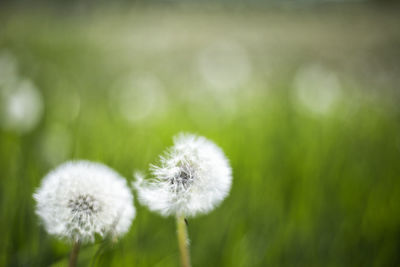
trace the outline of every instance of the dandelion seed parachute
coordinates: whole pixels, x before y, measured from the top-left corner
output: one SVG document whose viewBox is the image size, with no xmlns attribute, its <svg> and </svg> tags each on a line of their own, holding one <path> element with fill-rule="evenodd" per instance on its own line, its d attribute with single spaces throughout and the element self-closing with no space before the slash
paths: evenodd
<svg viewBox="0 0 400 267">
<path fill-rule="evenodd" d="M 102 164 L 85 161 L 66 162 L 45 176 L 40 187 L 34 195 L 34 199 L 37 201 L 36 212 L 43 222 L 48 233 L 55 235 L 60 238 L 76 242 L 77 241 L 85 243 L 94 241 L 96 235 L 103 237 L 109 235 L 114 238 L 123 235 L 128 231 L 132 221 L 135 216 L 135 209 L 133 205 L 133 198 L 124 178 L 108 167 Z"/>
<path fill-rule="evenodd" d="M 164 155 L 160 157 L 160 166 L 151 165 L 150 171 L 152 175 L 151 179 L 145 180 L 143 174 L 139 173 L 135 175 L 137 180 L 134 185 L 137 191 L 140 202 L 151 210 L 159 213 L 164 216 L 174 215 L 176 214 L 188 217 L 192 217 L 198 214 L 202 214 L 207 213 L 216 207 L 228 195 L 232 181 L 231 168 L 227 159 L 222 150 L 215 144 L 206 138 L 190 134 L 181 134 L 174 138 L 174 144 Z"/>
</svg>

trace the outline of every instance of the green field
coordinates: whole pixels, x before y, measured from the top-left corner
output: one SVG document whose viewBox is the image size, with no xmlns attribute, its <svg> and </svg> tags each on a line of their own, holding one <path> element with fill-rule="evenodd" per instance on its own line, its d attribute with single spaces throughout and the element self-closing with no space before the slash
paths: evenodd
<svg viewBox="0 0 400 267">
<path fill-rule="evenodd" d="M 191 132 L 206 136 L 223 148 L 232 165 L 234 179 L 230 195 L 212 213 L 188 220 L 193 266 L 396 266 L 400 263 L 400 21 L 397 8 L 354 5 L 331 5 L 312 8 L 231 9 L 148 6 L 127 9 L 109 8 L 92 10 L 0 9 L 0 88 L 1 92 L 0 167 L 0 237 L 0 266 L 66 266 L 71 246 L 48 235 L 35 214 L 35 203 L 32 195 L 46 172 L 68 159 L 85 159 L 106 163 L 132 182 L 134 170 L 145 170 L 172 141 L 172 137 L 179 132 Z M 178 266 L 179 257 L 174 218 L 163 218 L 141 206 L 135 198 L 137 215 L 128 234 L 115 244 L 105 243 L 84 246 L 79 257 L 79 266 Z M 31 82 L 39 94 L 36 120 L 30 127 L 14 123 L 7 110 L 7 96 L 17 89 L 12 86 L 23 80 Z"/>
</svg>

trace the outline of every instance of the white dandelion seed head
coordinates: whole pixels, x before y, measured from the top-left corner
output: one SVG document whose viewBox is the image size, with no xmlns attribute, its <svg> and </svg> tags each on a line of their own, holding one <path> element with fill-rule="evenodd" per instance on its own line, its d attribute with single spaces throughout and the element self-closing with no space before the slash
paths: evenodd
<svg viewBox="0 0 400 267">
<path fill-rule="evenodd" d="M 190 134 L 181 134 L 174 138 L 174 144 L 164 155 L 160 157 L 160 166 L 151 165 L 150 170 L 153 178 L 145 181 L 143 173 L 137 173 L 135 186 L 137 190 L 140 202 L 151 210 L 159 213 L 164 216 L 179 214 L 189 217 L 209 212 L 220 203 L 228 194 L 231 187 L 232 179 L 232 172 L 228 161 L 222 150 L 216 144 L 205 138 Z"/>
<path fill-rule="evenodd" d="M 94 241 L 96 234 L 102 237 L 109 236 L 113 238 L 121 236 L 127 232 L 135 215 L 135 209 L 133 205 L 133 198 L 124 178 L 113 170 L 103 164 L 86 161 L 75 161 L 62 164 L 45 176 L 40 187 L 33 196 L 37 202 L 36 212 L 43 222 L 47 232 L 60 238 L 72 241 L 79 241 L 85 243 Z"/>
</svg>

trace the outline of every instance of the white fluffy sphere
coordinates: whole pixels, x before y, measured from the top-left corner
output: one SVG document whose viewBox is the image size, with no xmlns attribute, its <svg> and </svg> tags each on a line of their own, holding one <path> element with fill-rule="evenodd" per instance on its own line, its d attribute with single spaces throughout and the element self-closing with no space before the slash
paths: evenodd
<svg viewBox="0 0 400 267">
<path fill-rule="evenodd" d="M 202 213 L 206 213 L 217 207 L 228 194 L 231 187 L 232 179 L 231 168 L 227 159 L 222 150 L 215 144 L 206 138 L 188 134 L 180 134 L 174 140 L 174 144 L 164 155 L 160 157 L 160 166 L 151 165 L 152 178 L 148 180 L 144 180 L 141 174 L 136 174 L 137 180 L 135 184 L 140 202 L 145 205 L 151 210 L 159 213 L 164 216 L 174 215 L 176 214 L 191 217 Z"/>
<path fill-rule="evenodd" d="M 84 242 L 94 242 L 95 236 L 98 235 L 104 237 L 108 235 L 114 238 L 123 235 L 128 231 L 132 221 L 135 216 L 135 209 L 133 205 L 133 198 L 124 178 L 113 170 L 103 164 L 86 161 L 73 161 L 62 164 L 45 176 L 40 187 L 34 195 L 34 197 L 37 202 L 36 212 L 43 222 L 48 233 L 67 240 Z"/>
</svg>

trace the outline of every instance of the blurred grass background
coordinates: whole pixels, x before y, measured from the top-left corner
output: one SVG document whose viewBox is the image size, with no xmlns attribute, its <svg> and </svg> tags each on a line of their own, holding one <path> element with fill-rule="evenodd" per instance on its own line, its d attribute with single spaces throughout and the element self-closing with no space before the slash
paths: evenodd
<svg viewBox="0 0 400 267">
<path fill-rule="evenodd" d="M 257 8 L 177 5 L 135 5 L 124 8 L 114 6 L 91 9 L 40 8 L 3 6 L 0 10 L 0 88 L 1 92 L 0 181 L 0 266 L 66 266 L 70 246 L 46 234 L 34 212 L 35 205 L 32 195 L 44 175 L 58 164 L 70 159 L 85 159 L 102 162 L 114 168 L 132 182 L 134 169 L 145 170 L 172 141 L 172 136 L 182 131 L 193 132 L 211 138 L 224 149 L 233 166 L 234 180 L 230 196 L 214 212 L 188 221 L 193 266 L 396 266 L 400 264 L 400 127 L 399 123 L 400 83 L 400 20 L 398 7 L 364 3 L 353 4 L 288 5 Z M 79 259 L 82 266 L 178 266 L 179 258 L 173 218 L 164 219 L 140 206 L 136 201 L 138 213 L 129 233 L 116 244 L 99 244 L 84 247 Z"/>
</svg>

